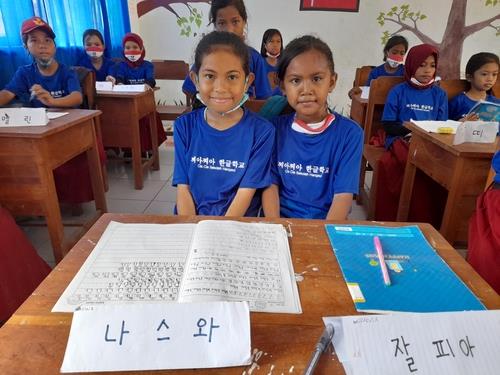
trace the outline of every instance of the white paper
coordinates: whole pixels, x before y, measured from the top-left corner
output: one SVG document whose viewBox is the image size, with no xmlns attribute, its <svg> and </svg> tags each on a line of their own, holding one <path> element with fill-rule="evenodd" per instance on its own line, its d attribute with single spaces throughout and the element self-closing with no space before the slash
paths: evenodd
<svg viewBox="0 0 500 375">
<path fill-rule="evenodd" d="M 207 368 L 249 365 L 251 356 L 250 321 L 248 304 L 244 302 L 213 302 L 192 304 L 166 304 L 114 306 L 102 306 L 90 311 L 78 311 L 74 313 L 69 337 L 61 372 L 126 371 L 195 368 Z"/>
<path fill-rule="evenodd" d="M 252 223 L 244 223 L 233 221 L 202 221 L 198 225 L 186 266 L 186 270 L 181 285 L 179 296 L 179 302 L 222 300 L 235 301 L 249 301 L 251 311 L 297 313 L 302 313 L 288 243 L 287 233 L 283 226 L 278 224 Z"/>
<path fill-rule="evenodd" d="M 323 318 L 325 323 L 333 324 L 335 330 L 332 342 L 339 359 L 343 364 L 347 374 L 391 375 L 412 374 L 468 375 L 470 374 L 497 375 L 500 368 L 500 358 L 498 350 L 500 346 L 500 310 L 488 311 L 413 314 L 373 315 Z"/>
<path fill-rule="evenodd" d="M 461 144 L 465 142 L 484 143 L 492 143 L 496 140 L 496 136 L 498 132 L 499 128 L 498 122 L 470 121 L 464 121 L 458 128 L 454 140 L 453 144 L 456 145 Z"/>
<path fill-rule="evenodd" d="M 196 224 L 126 224 L 111 222 L 94 249 L 51 311 L 56 312 L 73 312 L 80 306 L 119 303 L 134 303 L 176 301 L 177 295 L 192 237 Z"/>
<path fill-rule="evenodd" d="M 68 112 L 47 112 L 47 115 L 49 120 L 56 119 L 58 118 L 66 115 L 70 113 Z"/>
<path fill-rule="evenodd" d="M 363 99 L 367 99 L 369 98 L 369 94 L 370 88 L 369 86 L 360 86 L 361 90 L 361 94 L 360 98 Z"/>
<path fill-rule="evenodd" d="M 119 84 L 113 86 L 113 91 L 120 92 L 143 92 L 147 90 L 147 88 L 145 84 L 139 84 L 129 85 Z"/>
<path fill-rule="evenodd" d="M 451 128 L 453 132 L 449 134 L 455 134 L 461 122 L 457 121 L 450 120 L 442 121 L 421 121 L 411 120 L 411 122 L 420 128 L 428 132 L 437 133 L 439 133 L 438 129 L 441 128 Z"/>
<path fill-rule="evenodd" d="M 96 91 L 112 91 L 113 89 L 113 83 L 109 81 L 96 81 Z"/>
<path fill-rule="evenodd" d="M 47 116 L 45 108 L 28 108 L 22 107 L 20 108 L 0 108 L 0 126 L 10 127 L 29 126 L 46 126 L 49 120 Z"/>
</svg>

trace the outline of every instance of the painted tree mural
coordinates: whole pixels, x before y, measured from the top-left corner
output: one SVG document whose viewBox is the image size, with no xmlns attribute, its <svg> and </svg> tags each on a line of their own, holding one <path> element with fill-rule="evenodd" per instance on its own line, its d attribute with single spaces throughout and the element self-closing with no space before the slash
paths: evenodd
<svg viewBox="0 0 500 375">
<path fill-rule="evenodd" d="M 187 0 L 183 1 L 175 0 L 144 0 L 138 2 L 137 6 L 138 16 L 140 17 L 153 10 L 159 8 L 164 8 L 176 16 L 177 20 L 177 24 L 180 28 L 180 35 L 188 37 L 192 35 L 197 37 L 197 33 L 195 30 L 199 29 L 202 23 L 203 13 L 192 6 L 191 3 L 203 3 L 210 4 L 211 0 Z M 181 4 L 185 5 L 188 11 L 188 15 L 184 16 L 179 13 L 171 6 L 175 4 Z"/>
<path fill-rule="evenodd" d="M 421 31 L 418 25 L 428 17 L 421 11 L 413 11 L 408 4 L 392 7 L 388 12 L 381 12 L 377 18 L 378 23 L 382 26 L 386 24 L 395 24 L 400 27 L 395 32 L 384 31 L 382 37 L 382 43 L 384 44 L 390 36 L 406 31 L 413 33 L 416 36 L 424 43 L 430 44 L 438 48 L 440 52 L 439 71 L 440 76 L 444 79 L 460 78 L 460 65 L 464 40 L 473 34 L 485 28 L 490 28 L 496 31 L 496 36 L 500 36 L 500 24 L 494 22 L 500 19 L 500 14 L 499 10 L 500 0 L 486 0 L 484 4 L 492 10 L 492 17 L 477 23 L 469 25 L 465 25 L 467 4 L 467 0 L 453 0 L 448 18 L 446 27 L 441 42 L 436 41 Z M 492 48 L 492 52 L 498 53 L 498 43 L 496 48 Z"/>
</svg>

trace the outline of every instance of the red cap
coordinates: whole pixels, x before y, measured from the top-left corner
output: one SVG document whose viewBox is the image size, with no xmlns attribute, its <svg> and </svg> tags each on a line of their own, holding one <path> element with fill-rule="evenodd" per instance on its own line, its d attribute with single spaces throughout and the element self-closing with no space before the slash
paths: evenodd
<svg viewBox="0 0 500 375">
<path fill-rule="evenodd" d="M 41 29 L 47 33 L 47 35 L 53 39 L 56 37 L 51 27 L 42 19 L 38 17 L 33 17 L 23 21 L 21 29 L 21 35 L 23 36 L 27 34 L 36 29 Z"/>
</svg>

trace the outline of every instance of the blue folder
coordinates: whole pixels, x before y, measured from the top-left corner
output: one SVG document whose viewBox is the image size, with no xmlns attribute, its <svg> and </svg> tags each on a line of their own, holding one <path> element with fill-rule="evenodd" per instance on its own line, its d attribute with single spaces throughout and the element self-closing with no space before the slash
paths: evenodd
<svg viewBox="0 0 500 375">
<path fill-rule="evenodd" d="M 429 244 L 417 226 L 412 226 L 392 228 L 376 226 L 342 225 L 327 224 L 325 227 L 333 249 L 354 302 L 358 311 L 369 312 L 437 312 L 472 310 L 485 310 L 486 308 L 448 266 Z M 391 286 L 384 285 L 381 269 L 373 241 L 374 235 L 379 237 L 383 248 L 385 261 L 391 278 Z"/>
</svg>

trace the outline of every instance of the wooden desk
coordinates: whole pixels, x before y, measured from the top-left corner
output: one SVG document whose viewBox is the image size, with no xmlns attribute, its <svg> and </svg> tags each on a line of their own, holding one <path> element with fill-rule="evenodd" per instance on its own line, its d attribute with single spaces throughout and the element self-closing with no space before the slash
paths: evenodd
<svg viewBox="0 0 500 375">
<path fill-rule="evenodd" d="M 352 97 L 350 113 L 350 118 L 356 122 L 364 129 L 364 125 L 367 109 L 368 103 L 368 99 L 361 99 L 361 95 L 353 95 Z"/>
<path fill-rule="evenodd" d="M 448 196 L 441 224 L 440 233 L 452 244 L 457 241 L 466 242 L 468 231 L 468 221 L 474 210 L 477 196 L 483 191 L 491 164 L 492 157 L 496 149 L 496 143 L 487 144 L 469 143 L 453 146 L 454 135 L 439 134 L 426 132 L 412 123 L 406 122 L 405 126 L 412 131 L 412 135 L 399 204 L 397 221 L 407 221 L 416 169 L 418 168 L 448 190 Z"/>
<path fill-rule="evenodd" d="M 332 250 L 324 228 L 325 221 L 288 219 L 284 220 L 272 220 L 290 227 L 294 237 L 289 239 L 295 272 L 303 275 L 303 279 L 298 284 L 303 314 L 291 314 L 251 313 L 252 350 L 265 352 L 257 362 L 260 367 L 251 373 L 260 374 L 302 373 L 323 330 L 322 316 L 356 315 L 355 308 Z M 49 313 L 52 307 L 85 260 L 99 239 L 109 221 L 161 223 L 196 222 L 204 217 L 170 217 L 164 216 L 104 214 L 32 295 L 0 330 L 0 365 L 3 375 L 36 373 L 40 375 L 57 373 L 62 363 L 69 333 L 72 315 L 68 313 Z M 489 309 L 500 309 L 500 298 L 474 271 L 443 238 L 437 231 L 427 224 L 419 224 L 429 242 Z M 344 374 L 342 366 L 331 350 L 322 357 L 317 369 L 317 374 Z M 216 374 L 241 374 L 245 370 L 249 373 L 250 366 L 244 367 L 173 371 L 155 371 L 154 374 L 197 374 L 201 373 Z M 402 226 L 400 222 L 385 225 Z M 252 221 L 256 218 L 246 218 L 239 220 Z M 141 374 L 138 372 L 127 372 L 127 374 Z"/>
<path fill-rule="evenodd" d="M 60 261 L 72 244 L 64 242 L 63 228 L 59 204 L 53 174 L 53 170 L 79 154 L 86 152 L 96 208 L 98 215 L 107 211 L 101 167 L 97 146 L 94 121 L 101 112 L 95 110 L 65 109 L 69 114 L 50 121 L 47 126 L 0 128 L 0 202 L 14 215 L 38 215 L 45 216 L 56 262 Z"/>
<path fill-rule="evenodd" d="M 103 143 L 105 147 L 124 147 L 131 148 L 132 154 L 132 165 L 134 173 L 135 189 L 143 189 L 143 174 L 145 169 L 150 168 L 154 170 L 158 170 L 159 166 L 158 143 L 156 125 L 156 107 L 153 89 L 148 91 L 129 93 L 108 91 L 110 92 L 97 92 L 96 107 L 102 111 L 101 124 L 103 139 Z M 139 125 L 139 120 L 144 117 L 148 117 L 153 152 L 153 157 L 143 163 L 141 157 L 141 149 Z"/>
</svg>

